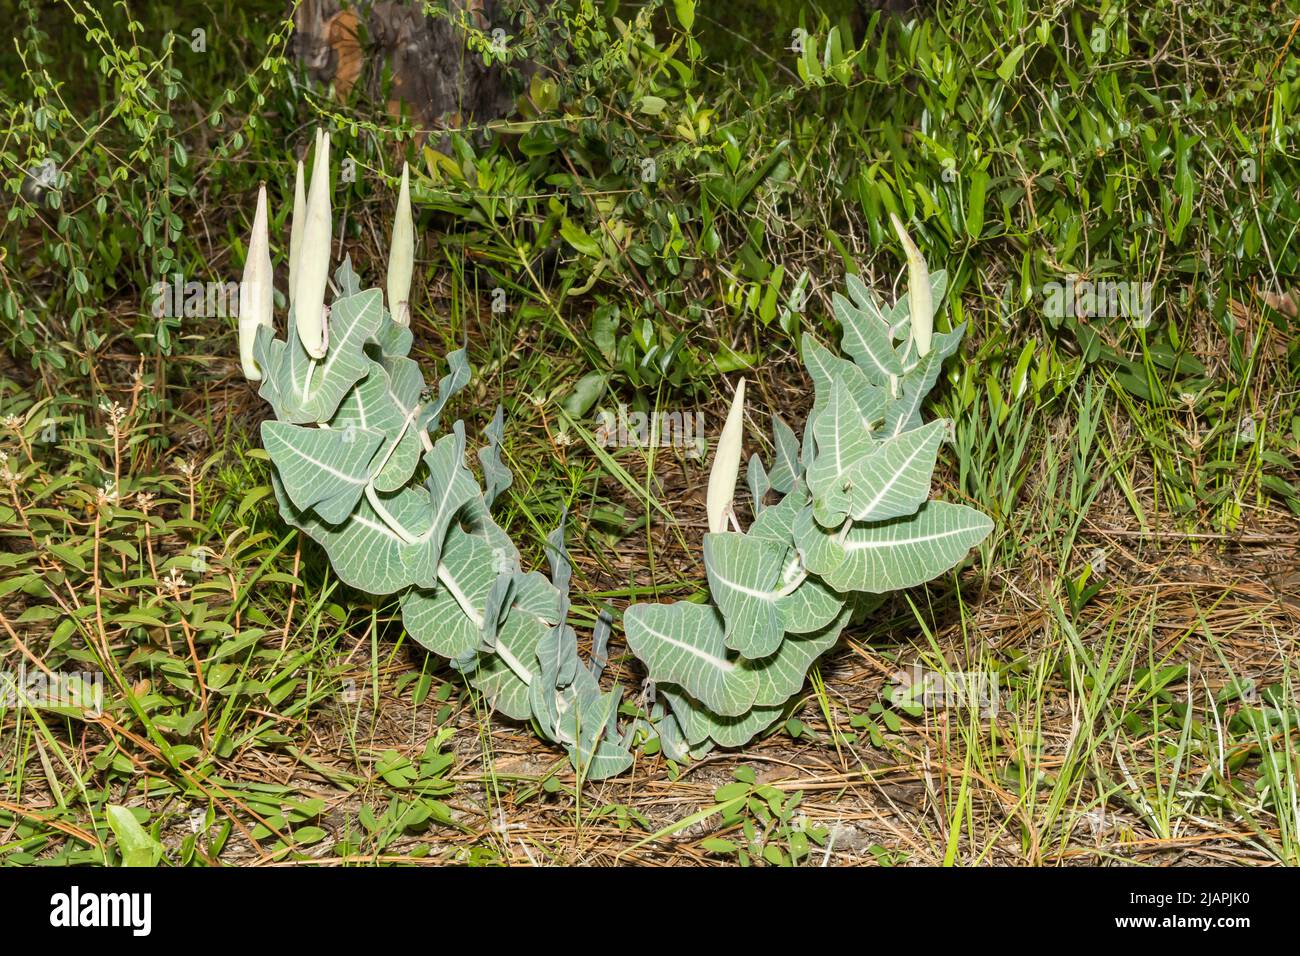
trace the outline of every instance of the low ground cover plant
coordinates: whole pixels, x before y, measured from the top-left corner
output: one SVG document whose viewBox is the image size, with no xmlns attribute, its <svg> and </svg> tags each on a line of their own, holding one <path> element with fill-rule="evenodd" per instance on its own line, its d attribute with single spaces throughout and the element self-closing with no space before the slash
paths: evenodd
<svg viewBox="0 0 1300 956">
<path fill-rule="evenodd" d="M 561 526 L 548 542 L 552 577 L 521 570 L 519 550 L 491 517 L 492 502 L 513 480 L 499 450 L 504 423 L 500 406 L 478 455 L 484 484 L 467 468 L 464 421 L 435 438 L 446 403 L 471 377 L 463 350 L 448 355 L 449 371 L 432 394 L 410 353 L 409 300 L 413 238 L 407 173 L 403 177 L 389 256 L 387 294 L 363 289 L 348 260 L 334 274 L 335 298 L 325 306 L 330 244 L 329 136 L 319 133 L 309 192 L 299 163 L 290 241 L 290 329 L 284 340 L 275 338 L 265 190 L 260 191 L 242 288 L 241 347 L 244 369 L 277 415 L 262 425 L 262 440 L 275 468 L 274 489 L 283 517 L 323 546 L 343 582 L 374 595 L 400 594 L 403 625 L 420 645 L 448 659 L 503 715 L 532 722 L 543 736 L 565 746 L 580 776 L 597 780 L 628 768 L 636 728 L 644 727 L 673 758 L 745 743 L 776 720 L 818 656 L 834 645 L 851 614 L 868 612 L 884 593 L 924 583 L 954 567 L 992 528 L 992 520 L 971 507 L 927 500 L 945 421 L 922 423 L 921 404 L 965 330 L 933 334 L 933 311 L 946 286 L 946 273 L 931 274 L 897 217 L 893 221 L 909 259 L 909 294 L 889 309 L 855 277 L 833 301 L 846 360 L 805 334 L 802 351 L 817 394 L 802 443 L 779 417 L 772 419 L 778 457 L 768 466 L 753 457 L 747 466 L 755 519 L 745 533 L 733 505 L 742 451 L 744 379 L 718 441 L 708 491 L 709 529 L 702 544 L 712 603 L 633 604 L 623 616 L 630 648 L 645 664 L 658 696 L 668 704 L 619 733 L 620 688 L 601 690 L 599 667 L 582 663 L 567 615 L 570 572 Z"/>
</svg>

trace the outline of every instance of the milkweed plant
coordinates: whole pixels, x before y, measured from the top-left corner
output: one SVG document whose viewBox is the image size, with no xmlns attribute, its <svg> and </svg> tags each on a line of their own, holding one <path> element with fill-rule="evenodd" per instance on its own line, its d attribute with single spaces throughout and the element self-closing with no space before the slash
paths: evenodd
<svg viewBox="0 0 1300 956">
<path fill-rule="evenodd" d="M 443 657 L 503 715 L 532 724 L 541 736 L 565 748 L 581 779 L 600 780 L 630 767 L 634 742 L 656 738 L 670 759 L 696 758 L 715 746 L 740 747 L 777 720 L 817 657 L 834 645 L 850 616 L 878 607 L 884 593 L 925 583 L 956 565 L 991 529 L 991 520 L 973 508 L 929 500 L 931 479 L 946 422 L 922 422 L 921 405 L 965 329 L 933 334 L 933 315 L 947 285 L 944 271 L 931 274 L 898 219 L 892 220 L 908 259 L 908 294 L 890 309 L 853 275 L 833 298 L 845 359 L 805 333 L 801 349 L 816 395 L 801 441 L 780 417 L 772 417 L 775 458 L 769 465 L 752 456 L 746 468 L 754 518 L 745 532 L 733 504 L 741 463 L 745 381 L 740 382 L 717 446 L 707 488 L 708 531 L 701 542 L 711 601 L 632 605 L 623 616 L 626 641 L 649 675 L 638 718 L 619 723 L 622 688 L 600 686 L 612 620 L 602 613 L 594 629 L 591 660 L 582 659 L 568 617 L 571 572 L 562 523 L 546 540 L 550 575 L 523 571 L 517 546 L 491 516 L 492 503 L 513 481 L 500 453 L 505 421 L 499 405 L 476 453 L 481 479 L 467 467 L 465 423 L 441 421 L 448 402 L 472 377 L 464 348 L 446 355 L 447 372 L 430 391 L 411 352 L 409 301 L 415 249 L 407 168 L 403 168 L 384 291 L 363 288 L 347 257 L 330 276 L 331 199 L 328 133 L 318 131 L 310 181 L 298 163 L 290 229 L 287 335 L 276 338 L 266 188 L 260 188 L 240 291 L 240 366 L 275 412 L 260 428 L 282 517 L 321 545 L 340 580 L 371 595 L 397 595 L 404 628 L 422 647 Z"/>
</svg>

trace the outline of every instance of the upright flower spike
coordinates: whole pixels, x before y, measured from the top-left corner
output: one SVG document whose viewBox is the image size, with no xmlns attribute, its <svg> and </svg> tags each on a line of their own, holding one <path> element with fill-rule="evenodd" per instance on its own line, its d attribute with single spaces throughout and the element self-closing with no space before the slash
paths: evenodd
<svg viewBox="0 0 1300 956">
<path fill-rule="evenodd" d="M 257 325 L 273 326 L 273 278 L 269 239 L 266 189 L 264 184 L 260 187 L 252 230 L 248 245 L 245 265 L 239 292 L 239 313 L 238 324 L 241 366 L 245 377 L 251 381 L 259 381 L 264 377 L 253 356 Z"/>
<path fill-rule="evenodd" d="M 297 161 L 294 197 L 292 211 L 288 268 L 289 272 L 288 296 L 290 305 L 294 303 L 296 295 L 296 282 L 298 274 L 298 260 L 301 253 L 306 214 L 306 205 L 303 161 Z"/>
<path fill-rule="evenodd" d="M 298 260 L 294 308 L 297 333 L 307 353 L 314 358 L 323 358 L 327 350 L 324 304 L 330 260 L 331 234 L 331 212 L 329 168 L 329 134 L 318 132 L 316 152 L 307 199 L 306 217 Z"/>
<path fill-rule="evenodd" d="M 732 508 L 742 452 L 744 398 L 745 380 L 741 378 L 738 385 L 716 449 L 707 487 L 706 502 L 708 530 L 715 533 L 725 531 Z"/>
<path fill-rule="evenodd" d="M 929 273 L 924 258 L 906 232 L 898 216 L 891 212 L 890 216 L 893 227 L 904 249 L 908 262 L 908 290 L 912 336 L 919 356 L 923 357 L 930 351 L 933 325 L 933 306 Z"/>
<path fill-rule="evenodd" d="M 387 277 L 387 289 L 389 310 L 394 321 L 406 326 L 410 324 L 409 298 L 413 266 L 414 236 L 409 187 L 409 169 L 404 161 L 398 202 L 392 229 Z"/>
</svg>

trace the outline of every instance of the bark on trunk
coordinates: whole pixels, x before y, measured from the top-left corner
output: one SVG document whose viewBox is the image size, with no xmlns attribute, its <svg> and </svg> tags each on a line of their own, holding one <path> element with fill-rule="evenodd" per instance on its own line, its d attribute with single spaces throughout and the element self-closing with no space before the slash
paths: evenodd
<svg viewBox="0 0 1300 956">
<path fill-rule="evenodd" d="M 346 99 L 358 82 L 375 101 L 382 97 L 391 116 L 400 116 L 403 104 L 416 125 L 428 133 L 478 124 L 507 115 L 513 103 L 513 93 L 503 68 L 484 66 L 482 55 L 467 48 L 464 32 L 458 24 L 463 19 L 490 36 L 495 28 L 513 32 L 506 20 L 497 21 L 497 0 L 452 0 L 450 18 L 424 16 L 418 0 L 354 3 L 344 10 L 339 0 L 303 0 L 295 14 L 294 53 L 315 81 L 334 84 L 337 97 Z M 383 90 L 384 64 L 391 70 L 391 88 Z M 444 137 L 433 135 L 435 144 Z"/>
</svg>

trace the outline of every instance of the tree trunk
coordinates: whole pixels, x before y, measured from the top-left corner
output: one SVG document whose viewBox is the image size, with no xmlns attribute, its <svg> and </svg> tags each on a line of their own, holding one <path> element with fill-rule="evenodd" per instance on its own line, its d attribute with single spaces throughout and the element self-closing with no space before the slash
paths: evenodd
<svg viewBox="0 0 1300 956">
<path fill-rule="evenodd" d="M 295 13 L 294 54 L 314 80 L 333 85 L 337 99 L 345 100 L 359 81 L 367 95 L 377 101 L 382 98 L 389 113 L 397 118 L 405 109 L 417 127 L 437 145 L 443 145 L 446 137 L 436 131 L 465 128 L 507 115 L 515 96 L 504 69 L 484 66 L 482 53 L 468 49 L 462 19 L 491 38 L 494 30 L 503 30 L 502 37 L 513 32 L 505 18 L 496 23 L 498 0 L 452 0 L 450 17 L 425 17 L 418 0 L 353 4 L 344 10 L 339 0 L 303 0 Z M 383 89 L 385 64 L 391 72 L 391 88 Z"/>
</svg>

